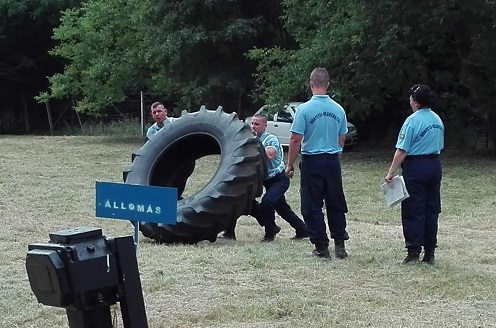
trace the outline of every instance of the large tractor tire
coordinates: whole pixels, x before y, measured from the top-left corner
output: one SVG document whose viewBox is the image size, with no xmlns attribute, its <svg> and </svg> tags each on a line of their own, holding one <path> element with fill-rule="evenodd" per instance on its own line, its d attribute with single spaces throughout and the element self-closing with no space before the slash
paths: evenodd
<svg viewBox="0 0 496 328">
<path fill-rule="evenodd" d="M 214 111 L 202 106 L 198 112 L 192 113 L 183 112 L 180 118 L 171 122 L 165 122 L 166 126 L 157 133 L 140 149 L 132 153 L 132 164 L 123 171 L 125 183 L 143 185 L 177 187 L 185 181 L 177 181 L 178 172 L 190 163 L 205 156 L 220 154 L 219 165 L 214 175 L 206 185 L 194 195 L 177 200 L 177 224 L 171 225 L 141 222 L 139 228 L 143 235 L 162 243 L 182 243 L 191 244 L 204 240 L 215 241 L 219 232 L 224 230 L 242 215 L 249 214 L 254 199 L 262 194 L 263 182 L 267 169 L 265 153 L 258 139 L 247 124 L 238 119 L 235 113 L 229 114 L 223 112 L 221 107 Z"/>
</svg>

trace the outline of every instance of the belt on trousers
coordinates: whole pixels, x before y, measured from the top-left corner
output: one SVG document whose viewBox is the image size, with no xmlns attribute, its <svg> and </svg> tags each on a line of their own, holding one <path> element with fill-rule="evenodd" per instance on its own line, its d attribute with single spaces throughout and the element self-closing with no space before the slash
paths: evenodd
<svg viewBox="0 0 496 328">
<path fill-rule="evenodd" d="M 405 160 L 410 160 L 427 159 L 435 159 L 439 158 L 439 154 L 429 154 L 427 155 L 409 155 L 405 157 Z"/>
<path fill-rule="evenodd" d="M 283 168 L 283 170 L 277 173 L 270 177 L 267 177 L 267 180 L 274 178 L 279 175 L 284 173 L 285 175 L 285 171 Z"/>
<path fill-rule="evenodd" d="M 302 154 L 302 158 L 316 158 L 314 159 L 323 158 L 329 158 L 338 157 L 339 155 L 339 153 L 329 154 L 331 153 L 324 153 L 320 154 Z"/>
</svg>

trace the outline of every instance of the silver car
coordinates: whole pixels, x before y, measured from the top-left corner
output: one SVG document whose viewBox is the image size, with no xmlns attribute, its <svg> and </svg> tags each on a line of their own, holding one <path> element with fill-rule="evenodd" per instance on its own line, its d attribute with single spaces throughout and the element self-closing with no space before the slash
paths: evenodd
<svg viewBox="0 0 496 328">
<path fill-rule="evenodd" d="M 289 142 L 291 135 L 290 129 L 296 110 L 297 106 L 301 104 L 301 102 L 290 102 L 284 106 L 284 108 L 273 115 L 268 116 L 267 131 L 277 136 L 281 145 L 286 147 L 289 146 Z M 346 135 L 345 148 L 350 149 L 358 143 L 358 133 L 356 128 L 351 122 L 347 122 L 348 131 Z M 263 113 L 267 108 L 267 104 L 258 110 L 255 114 Z M 251 124 L 252 115 L 244 120 L 249 124 Z"/>
</svg>

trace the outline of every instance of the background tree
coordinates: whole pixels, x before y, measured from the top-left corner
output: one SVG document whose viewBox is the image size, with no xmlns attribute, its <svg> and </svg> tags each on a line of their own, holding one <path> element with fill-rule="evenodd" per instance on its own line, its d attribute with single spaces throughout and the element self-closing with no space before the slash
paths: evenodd
<svg viewBox="0 0 496 328">
<path fill-rule="evenodd" d="M 109 106 L 126 99 L 129 94 L 145 91 L 157 95 L 175 110 L 196 110 L 201 103 L 213 108 L 222 104 L 227 111 L 236 111 L 243 117 L 254 112 L 261 104 L 274 104 L 309 98 L 308 75 L 312 67 L 323 66 L 331 72 L 331 94 L 345 106 L 352 121 L 358 125 L 362 139 L 369 135 L 376 139 L 394 138 L 402 121 L 409 111 L 406 91 L 414 83 L 428 83 L 440 97 L 436 109 L 447 122 L 449 143 L 475 146 L 486 131 L 491 131 L 496 145 L 496 116 L 494 88 L 496 65 L 491 58 L 496 47 L 495 0 L 400 1 L 396 0 L 272 0 L 268 1 L 228 0 L 173 0 L 164 2 L 157 0 L 101 0 L 82 3 L 75 0 L 20 1 L 0 0 L 0 132 L 17 131 L 20 124 L 28 131 L 32 122 L 46 121 L 44 107 L 31 102 L 35 94 L 41 102 L 51 99 L 76 99 L 77 110 L 97 114 Z M 52 34 L 52 28 L 58 25 L 62 10 L 66 10 L 59 25 Z"/>
<path fill-rule="evenodd" d="M 55 30 L 54 38 L 61 43 L 51 53 L 65 59 L 67 64 L 63 72 L 50 77 L 50 90 L 39 97 L 43 102 L 51 98 L 77 97 L 77 110 L 96 113 L 111 104 L 124 100 L 127 92 L 143 90 L 164 95 L 168 101 L 182 110 L 196 110 L 202 103 L 211 108 L 222 104 L 227 111 L 236 111 L 242 115 L 251 104 L 249 94 L 254 85 L 252 75 L 256 65 L 245 57 L 245 53 L 254 46 L 267 46 L 285 42 L 279 19 L 281 8 L 278 1 L 190 0 L 161 1 L 157 0 L 103 0 L 85 3 L 81 8 L 69 10 L 64 14 L 60 26 Z"/>
<path fill-rule="evenodd" d="M 382 140 L 386 134 L 395 135 L 401 123 L 408 112 L 407 90 L 415 83 L 429 84 L 440 97 L 436 110 L 441 113 L 448 126 L 448 139 L 454 142 L 474 143 L 474 137 L 481 133 L 473 133 L 479 122 L 494 113 L 492 83 L 496 66 L 489 55 L 494 49 L 494 42 L 489 41 L 495 32 L 494 1 L 478 0 L 468 3 L 460 0 L 434 1 L 406 1 L 386 0 L 378 1 L 364 0 L 346 1 L 342 0 L 322 1 L 284 0 L 285 26 L 298 44 L 297 49 L 283 49 L 276 47 L 252 50 L 249 56 L 259 62 L 257 76 L 259 87 L 255 96 L 270 101 L 308 97 L 307 86 L 308 74 L 314 66 L 327 67 L 331 74 L 331 94 L 345 105 L 352 120 L 360 120 L 362 134 L 370 126 L 372 136 Z M 301 11 L 306 2 L 308 10 Z"/>
<path fill-rule="evenodd" d="M 61 10 L 77 5 L 79 1 L 71 0 L 49 0 L 45 1 L 23 0 L 0 0 L 0 86 L 0 132 L 19 132 L 19 126 L 23 127 L 24 132 L 39 128 L 39 121 L 42 113 L 39 106 L 33 99 L 40 91 L 47 88 L 46 76 L 54 73 L 62 68 L 59 60 L 52 57 L 48 54 L 48 50 L 54 46 L 51 38 L 53 26 L 57 26 Z"/>
</svg>

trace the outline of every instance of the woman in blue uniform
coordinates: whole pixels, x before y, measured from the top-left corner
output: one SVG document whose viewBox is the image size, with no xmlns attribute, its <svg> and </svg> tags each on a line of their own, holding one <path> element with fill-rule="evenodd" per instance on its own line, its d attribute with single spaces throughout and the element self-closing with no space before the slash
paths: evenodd
<svg viewBox="0 0 496 328">
<path fill-rule="evenodd" d="M 389 170 L 385 178 L 386 182 L 390 182 L 401 165 L 402 173 L 410 197 L 403 201 L 401 207 L 401 216 L 405 243 L 408 253 L 403 263 L 418 262 L 423 246 L 424 254 L 422 261 L 430 264 L 434 264 L 434 253 L 437 246 L 438 216 L 441 211 L 440 190 L 442 171 L 439 155 L 444 146 L 444 125 L 441 119 L 430 107 L 433 101 L 434 95 L 431 89 L 425 85 L 414 85 L 410 90 L 410 105 L 413 112 L 405 121 L 401 129 L 397 140 L 395 153 Z"/>
</svg>

